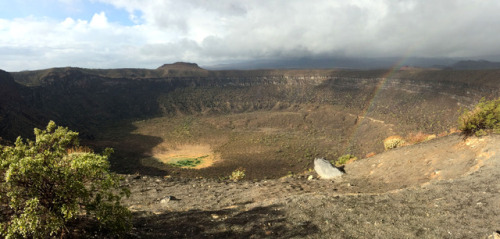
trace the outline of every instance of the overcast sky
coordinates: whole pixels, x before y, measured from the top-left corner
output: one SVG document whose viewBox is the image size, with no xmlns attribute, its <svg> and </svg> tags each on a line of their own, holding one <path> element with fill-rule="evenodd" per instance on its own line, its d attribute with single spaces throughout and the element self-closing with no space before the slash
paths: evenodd
<svg viewBox="0 0 500 239">
<path fill-rule="evenodd" d="M 0 69 L 15 71 L 67 66 L 94 68 L 123 68 L 128 67 L 155 68 L 165 63 L 180 61 L 195 62 L 203 66 L 251 60 L 340 57 L 433 57 L 451 58 L 458 57 L 475 59 L 500 57 L 500 1 L 495 0 L 262 0 L 7 0 L 0 0 Z"/>
</svg>

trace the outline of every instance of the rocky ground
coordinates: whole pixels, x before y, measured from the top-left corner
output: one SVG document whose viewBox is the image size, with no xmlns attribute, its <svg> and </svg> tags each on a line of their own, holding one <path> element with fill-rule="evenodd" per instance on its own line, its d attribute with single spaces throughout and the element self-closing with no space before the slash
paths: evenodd
<svg viewBox="0 0 500 239">
<path fill-rule="evenodd" d="M 308 179 L 309 175 L 317 176 L 314 172 L 273 180 L 247 181 L 234 182 L 200 178 L 195 179 L 168 177 L 155 177 L 140 175 L 127 175 L 124 183 L 131 185 L 132 196 L 123 201 L 134 213 L 134 227 L 129 238 L 489 238 L 500 230 L 500 135 L 465 139 L 458 135 L 452 135 L 416 145 L 400 148 L 349 164 L 344 169 L 347 174 L 336 180 Z"/>
</svg>

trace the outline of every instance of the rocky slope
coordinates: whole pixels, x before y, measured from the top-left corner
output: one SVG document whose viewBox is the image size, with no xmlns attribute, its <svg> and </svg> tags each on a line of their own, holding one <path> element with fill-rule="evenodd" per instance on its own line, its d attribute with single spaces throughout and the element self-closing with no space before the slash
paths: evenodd
<svg viewBox="0 0 500 239">
<path fill-rule="evenodd" d="M 2 73 L 2 81 L 11 81 L 11 75 L 17 82 L 16 87 L 26 89 L 21 92 L 17 90 L 7 90 L 20 96 L 14 99 L 2 99 L 3 104 L 17 104 L 23 101 L 31 109 L 35 109 L 47 118 L 69 126 L 91 137 L 97 126 L 107 122 L 126 119 L 146 118 L 163 115 L 192 114 L 228 114 L 232 113 L 291 108 L 302 104 L 335 105 L 355 114 L 366 115 L 395 124 L 402 128 L 406 127 L 414 129 L 420 126 L 423 130 L 436 131 L 448 129 L 460 106 L 469 106 L 482 97 L 498 97 L 500 85 L 497 70 L 473 71 L 418 70 L 398 71 L 379 70 L 375 71 L 297 70 L 214 71 L 206 71 L 194 64 L 184 63 L 176 63 L 153 70 L 139 69 L 122 69 L 100 70 L 73 68 L 59 68 L 37 71 Z M 7 127 L 4 122 L 0 134 L 12 139 L 12 135 L 26 133 Z M 31 115 L 18 107 L 8 111 L 17 114 Z M 10 83 L 6 90 L 15 87 Z"/>
<path fill-rule="evenodd" d="M 33 107 L 29 89 L 15 82 L 11 75 L 9 73 L 0 70 L 0 138 L 13 140 L 20 135 L 29 135 L 33 133 L 33 128 L 43 122 L 44 116 Z"/>
<path fill-rule="evenodd" d="M 135 238 L 368 238 L 485 238 L 500 230 L 500 135 L 463 140 L 461 136 L 453 135 L 423 143 L 390 151 L 370 158 L 359 160 L 345 166 L 346 174 L 337 180 L 307 179 L 309 174 L 315 176 L 314 172 L 280 179 L 236 182 L 205 179 L 164 178 L 133 175 L 127 177 L 125 183 L 132 187 L 132 196 L 123 202 L 135 213 L 134 230 L 130 237 Z"/>
<path fill-rule="evenodd" d="M 238 140 L 242 132 L 264 137 L 248 138 L 271 149 L 274 154 L 284 153 L 272 144 L 280 136 L 295 137 L 294 151 L 306 151 L 324 142 L 343 147 L 341 152 L 370 152 L 386 135 L 422 131 L 428 133 L 447 131 L 455 125 L 460 107 L 470 107 L 483 97 L 490 99 L 500 96 L 499 70 L 468 71 L 411 69 L 359 71 L 308 70 L 207 71 L 192 64 L 178 63 L 152 70 L 140 69 L 120 69 L 104 70 L 64 68 L 12 73 L 0 72 L 0 138 L 12 140 L 18 135 L 31 137 L 33 126 L 42 127 L 50 119 L 81 133 L 82 137 L 100 147 L 116 147 L 120 158 L 111 162 L 115 169 L 123 169 L 121 159 L 133 161 L 125 171 L 138 170 L 142 174 L 126 176 L 125 183 L 132 187 L 132 196 L 123 202 L 134 212 L 134 231 L 128 236 L 134 238 L 445 238 L 482 238 L 499 230 L 500 182 L 499 136 L 463 140 L 459 135 L 452 135 L 420 144 L 398 149 L 357 161 L 345 167 L 346 174 L 339 181 L 307 180 L 313 171 L 278 179 L 261 179 L 233 182 L 186 173 L 187 177 L 170 176 L 156 177 L 150 175 L 165 175 L 165 171 L 142 164 L 138 158 L 165 140 L 157 135 L 160 127 L 165 127 L 166 136 L 180 137 L 186 132 L 194 144 L 197 140 L 218 141 L 220 136 L 229 135 L 223 145 L 233 154 L 252 141 Z M 240 161 L 248 164 L 257 162 L 265 174 L 288 162 L 279 162 L 263 154 L 258 158 L 247 156 Z M 102 138 L 99 134 L 110 126 L 119 128 Z M 181 127 L 172 131 L 168 124 Z M 276 135 L 276 129 L 286 132 Z"/>
<path fill-rule="evenodd" d="M 170 118 L 181 117 L 188 123 L 190 115 L 213 131 L 202 132 L 205 128 L 199 127 L 200 136 L 208 137 L 210 132 L 225 130 L 230 137 L 243 132 L 252 133 L 280 129 L 271 137 L 303 137 L 304 144 L 298 144 L 296 149 L 310 155 L 319 138 L 329 139 L 329 144 L 321 147 L 335 149 L 330 153 L 333 158 L 345 153 L 352 153 L 359 156 L 372 152 L 382 152 L 381 141 L 388 136 L 397 134 L 404 135 L 421 131 L 430 134 L 439 134 L 455 127 L 460 108 L 473 106 L 482 96 L 490 99 L 500 96 L 499 70 L 464 71 L 417 69 L 349 71 L 343 70 L 263 70 L 241 71 L 208 71 L 190 63 L 177 63 L 164 65 L 155 70 L 139 69 L 100 69 L 58 68 L 36 71 L 1 73 L 0 78 L 5 92 L 0 97 L 0 137 L 13 141 L 17 136 L 32 137 L 32 127 L 43 127 L 50 119 L 79 132 L 85 143 L 101 147 L 116 147 L 119 152 L 113 161 L 114 169 L 121 172 L 132 173 L 136 171 L 144 173 L 156 171 L 150 167 L 137 162 L 165 139 L 152 135 L 137 135 L 135 122 L 160 117 Z M 288 162 L 278 160 L 271 154 L 257 156 L 267 162 L 274 162 L 278 165 L 292 165 Z M 121 126 L 117 137 L 101 136 L 110 128 Z M 301 163 L 282 170 L 296 171 L 308 165 Z M 227 170 L 233 171 L 232 165 L 226 165 Z M 217 176 L 219 172 L 206 172 Z M 160 130 L 152 128 L 151 133 Z M 243 131 L 236 127 L 246 127 Z M 268 121 L 258 120 L 257 116 Z M 125 162 L 120 159 L 131 158 Z"/>
</svg>

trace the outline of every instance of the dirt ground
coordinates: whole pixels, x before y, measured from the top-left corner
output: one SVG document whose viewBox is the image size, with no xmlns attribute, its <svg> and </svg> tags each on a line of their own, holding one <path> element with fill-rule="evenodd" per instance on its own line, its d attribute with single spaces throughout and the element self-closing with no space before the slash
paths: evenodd
<svg viewBox="0 0 500 239">
<path fill-rule="evenodd" d="M 132 195 L 123 203 L 132 210 L 134 215 L 134 227 L 129 238 L 487 238 L 500 230 L 500 135 L 465 139 L 458 135 L 451 135 L 420 144 L 396 149 L 348 164 L 344 169 L 346 174 L 337 180 L 318 180 L 314 172 L 271 180 L 242 181 L 238 182 L 199 178 L 155 177 L 129 174 L 123 182 L 131 186 Z M 313 180 L 307 180 L 309 175 L 315 176 Z"/>
</svg>

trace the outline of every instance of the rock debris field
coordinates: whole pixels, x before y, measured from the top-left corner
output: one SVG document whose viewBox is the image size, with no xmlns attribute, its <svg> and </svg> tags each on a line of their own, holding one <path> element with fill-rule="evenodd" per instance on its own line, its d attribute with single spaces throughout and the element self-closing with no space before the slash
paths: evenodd
<svg viewBox="0 0 500 239">
<path fill-rule="evenodd" d="M 495 135 L 478 138 L 473 137 L 465 139 L 458 135 L 451 135 L 416 145 L 399 148 L 365 159 L 360 159 L 345 166 L 345 175 L 332 180 L 319 179 L 314 171 L 279 179 L 238 182 L 200 178 L 153 177 L 142 175 L 126 175 L 124 183 L 129 185 L 133 194 L 122 202 L 134 213 L 134 227 L 128 237 L 133 238 L 494 238 L 500 229 L 500 136 Z"/>
</svg>

